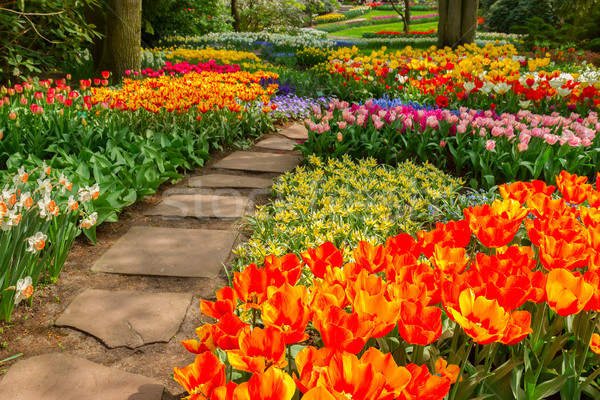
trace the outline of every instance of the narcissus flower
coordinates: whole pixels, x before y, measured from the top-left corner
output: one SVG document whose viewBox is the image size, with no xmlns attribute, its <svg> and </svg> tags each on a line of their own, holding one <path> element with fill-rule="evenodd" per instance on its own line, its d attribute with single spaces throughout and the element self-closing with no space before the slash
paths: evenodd
<svg viewBox="0 0 600 400">
<path fill-rule="evenodd" d="M 550 271 L 547 278 L 546 287 L 547 302 L 551 309 L 562 316 L 567 316 L 576 314 L 582 311 L 595 292 L 592 285 L 586 282 L 582 276 L 577 276 L 565 269 L 555 269 Z"/>
<path fill-rule="evenodd" d="M 197 356 L 194 363 L 180 369 L 175 366 L 174 373 L 174 379 L 187 390 L 191 394 L 185 399 L 196 400 L 201 400 L 210 398 L 215 388 L 225 385 L 225 365 L 220 362 L 219 358 L 210 352 L 205 352 Z"/>
</svg>

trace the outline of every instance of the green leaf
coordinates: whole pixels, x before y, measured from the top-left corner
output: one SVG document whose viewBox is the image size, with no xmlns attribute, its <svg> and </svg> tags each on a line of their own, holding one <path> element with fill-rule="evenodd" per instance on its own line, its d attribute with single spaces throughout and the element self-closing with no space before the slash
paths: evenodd
<svg viewBox="0 0 600 400">
<path fill-rule="evenodd" d="M 568 375 L 559 375 L 554 378 L 550 380 L 537 385 L 533 392 L 531 400 L 540 400 L 552 395 L 558 392 L 569 377 Z"/>
</svg>

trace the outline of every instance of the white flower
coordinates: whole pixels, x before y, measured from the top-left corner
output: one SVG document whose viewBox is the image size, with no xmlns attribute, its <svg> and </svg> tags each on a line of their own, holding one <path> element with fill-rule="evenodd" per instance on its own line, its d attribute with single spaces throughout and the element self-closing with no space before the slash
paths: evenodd
<svg viewBox="0 0 600 400">
<path fill-rule="evenodd" d="M 25 167 L 21 166 L 18 170 L 16 175 L 13 177 L 13 181 L 15 185 L 17 185 L 21 183 L 26 183 L 28 180 L 29 174 L 25 171 Z"/>
<path fill-rule="evenodd" d="M 39 189 L 44 191 L 44 192 L 48 194 L 52 192 L 53 187 L 51 183 L 50 179 L 44 179 L 46 180 L 38 179 L 37 181 Z"/>
<path fill-rule="evenodd" d="M 96 224 L 97 223 L 97 219 L 98 217 L 97 212 L 91 213 L 88 217 L 83 219 L 81 223 L 81 227 L 84 228 L 90 228 Z"/>
<path fill-rule="evenodd" d="M 17 280 L 15 300 L 14 298 L 15 305 L 18 305 L 23 299 L 27 299 L 31 296 L 33 292 L 32 279 L 29 275 L 25 278 Z"/>
<path fill-rule="evenodd" d="M 46 235 L 41 232 L 37 232 L 35 235 L 30 237 L 26 239 L 29 244 L 29 246 L 27 249 L 28 252 L 35 253 L 42 250 L 45 246 L 47 238 L 47 235 Z"/>
<path fill-rule="evenodd" d="M 476 88 L 476 84 L 472 83 L 474 82 L 467 81 L 469 82 L 465 82 L 463 86 L 466 91 L 470 92 Z"/>
<path fill-rule="evenodd" d="M 531 105 L 531 101 L 529 100 L 519 100 L 519 105 L 522 109 L 526 109 L 530 107 Z"/>
<path fill-rule="evenodd" d="M 558 87 L 560 88 L 556 88 L 557 93 L 562 97 L 565 97 L 570 95 L 572 90 L 568 88 L 562 88 Z"/>
<path fill-rule="evenodd" d="M 78 209 L 79 203 L 75 200 L 73 195 L 70 195 L 68 199 L 68 208 L 72 209 L 74 211 Z"/>
<path fill-rule="evenodd" d="M 13 210 L 9 210 L 5 216 L 3 217 L 4 223 L 1 224 L 0 227 L 3 231 L 7 231 L 11 229 L 13 226 L 17 226 L 20 223 L 22 215 L 21 214 L 18 210 L 14 209 Z"/>
</svg>

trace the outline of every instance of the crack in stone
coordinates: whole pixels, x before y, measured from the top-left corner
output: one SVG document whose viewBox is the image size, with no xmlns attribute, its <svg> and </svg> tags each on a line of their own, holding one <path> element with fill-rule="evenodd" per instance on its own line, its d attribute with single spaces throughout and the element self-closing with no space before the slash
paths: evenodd
<svg viewBox="0 0 600 400">
<path fill-rule="evenodd" d="M 125 322 L 127 325 L 131 333 L 132 332 L 138 338 L 141 344 L 139 345 L 143 345 L 145 343 L 142 335 L 135 330 L 132 325 L 127 319 Z"/>
</svg>

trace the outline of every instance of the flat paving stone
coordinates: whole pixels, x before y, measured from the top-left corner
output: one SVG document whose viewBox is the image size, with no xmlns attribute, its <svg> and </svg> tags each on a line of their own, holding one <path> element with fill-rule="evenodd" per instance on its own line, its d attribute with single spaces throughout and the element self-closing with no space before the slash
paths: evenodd
<svg viewBox="0 0 600 400">
<path fill-rule="evenodd" d="M 267 188 L 271 186 L 273 182 L 271 179 L 247 176 L 222 174 L 212 174 L 208 175 L 204 175 L 190 178 L 188 183 L 190 187 L 205 188 L 234 188 L 239 189 L 243 188 L 258 189 Z"/>
<path fill-rule="evenodd" d="M 299 164 L 301 157 L 296 155 L 283 154 L 263 153 L 247 151 L 237 151 L 215 164 L 214 167 L 217 168 L 260 172 L 273 172 L 282 173 L 291 171 Z"/>
<path fill-rule="evenodd" d="M 216 277 L 223 269 L 222 264 L 226 262 L 235 241 L 238 235 L 238 231 L 222 230 L 208 230 L 150 227 L 134 226 L 113 245 L 92 267 L 93 271 L 122 274 L 188 277 Z"/>
<path fill-rule="evenodd" d="M 22 360 L 10 368 L 0 383 L 0 399 L 5 400 L 79 400 L 83 399 L 122 400 L 161 400 L 164 386 L 154 379 L 104 366 L 73 355 L 55 353 L 37 356 Z"/>
<path fill-rule="evenodd" d="M 161 203 L 144 214 L 149 215 L 156 215 L 174 217 L 216 218 L 239 218 L 243 216 L 248 204 L 248 198 L 245 196 L 221 195 L 199 194 L 179 194 L 164 197 Z"/>
<path fill-rule="evenodd" d="M 178 332 L 193 297 L 192 293 L 154 293 L 135 291 L 118 291 L 90 289 L 78 295 L 69 305 L 55 323 L 56 326 L 65 326 L 74 328 L 88 333 L 99 339 L 111 348 L 122 347 L 136 348 L 150 343 L 167 342 Z"/>
<path fill-rule="evenodd" d="M 300 140 L 304 139 L 304 140 L 308 139 L 308 132 L 305 126 L 301 124 L 294 124 L 278 133 L 282 135 L 287 137 L 291 139 Z"/>
<path fill-rule="evenodd" d="M 275 137 L 271 137 L 263 140 L 255 144 L 255 147 L 268 149 L 275 150 L 280 150 L 289 151 L 293 150 L 298 143 L 294 141 L 285 138 Z"/>
</svg>

